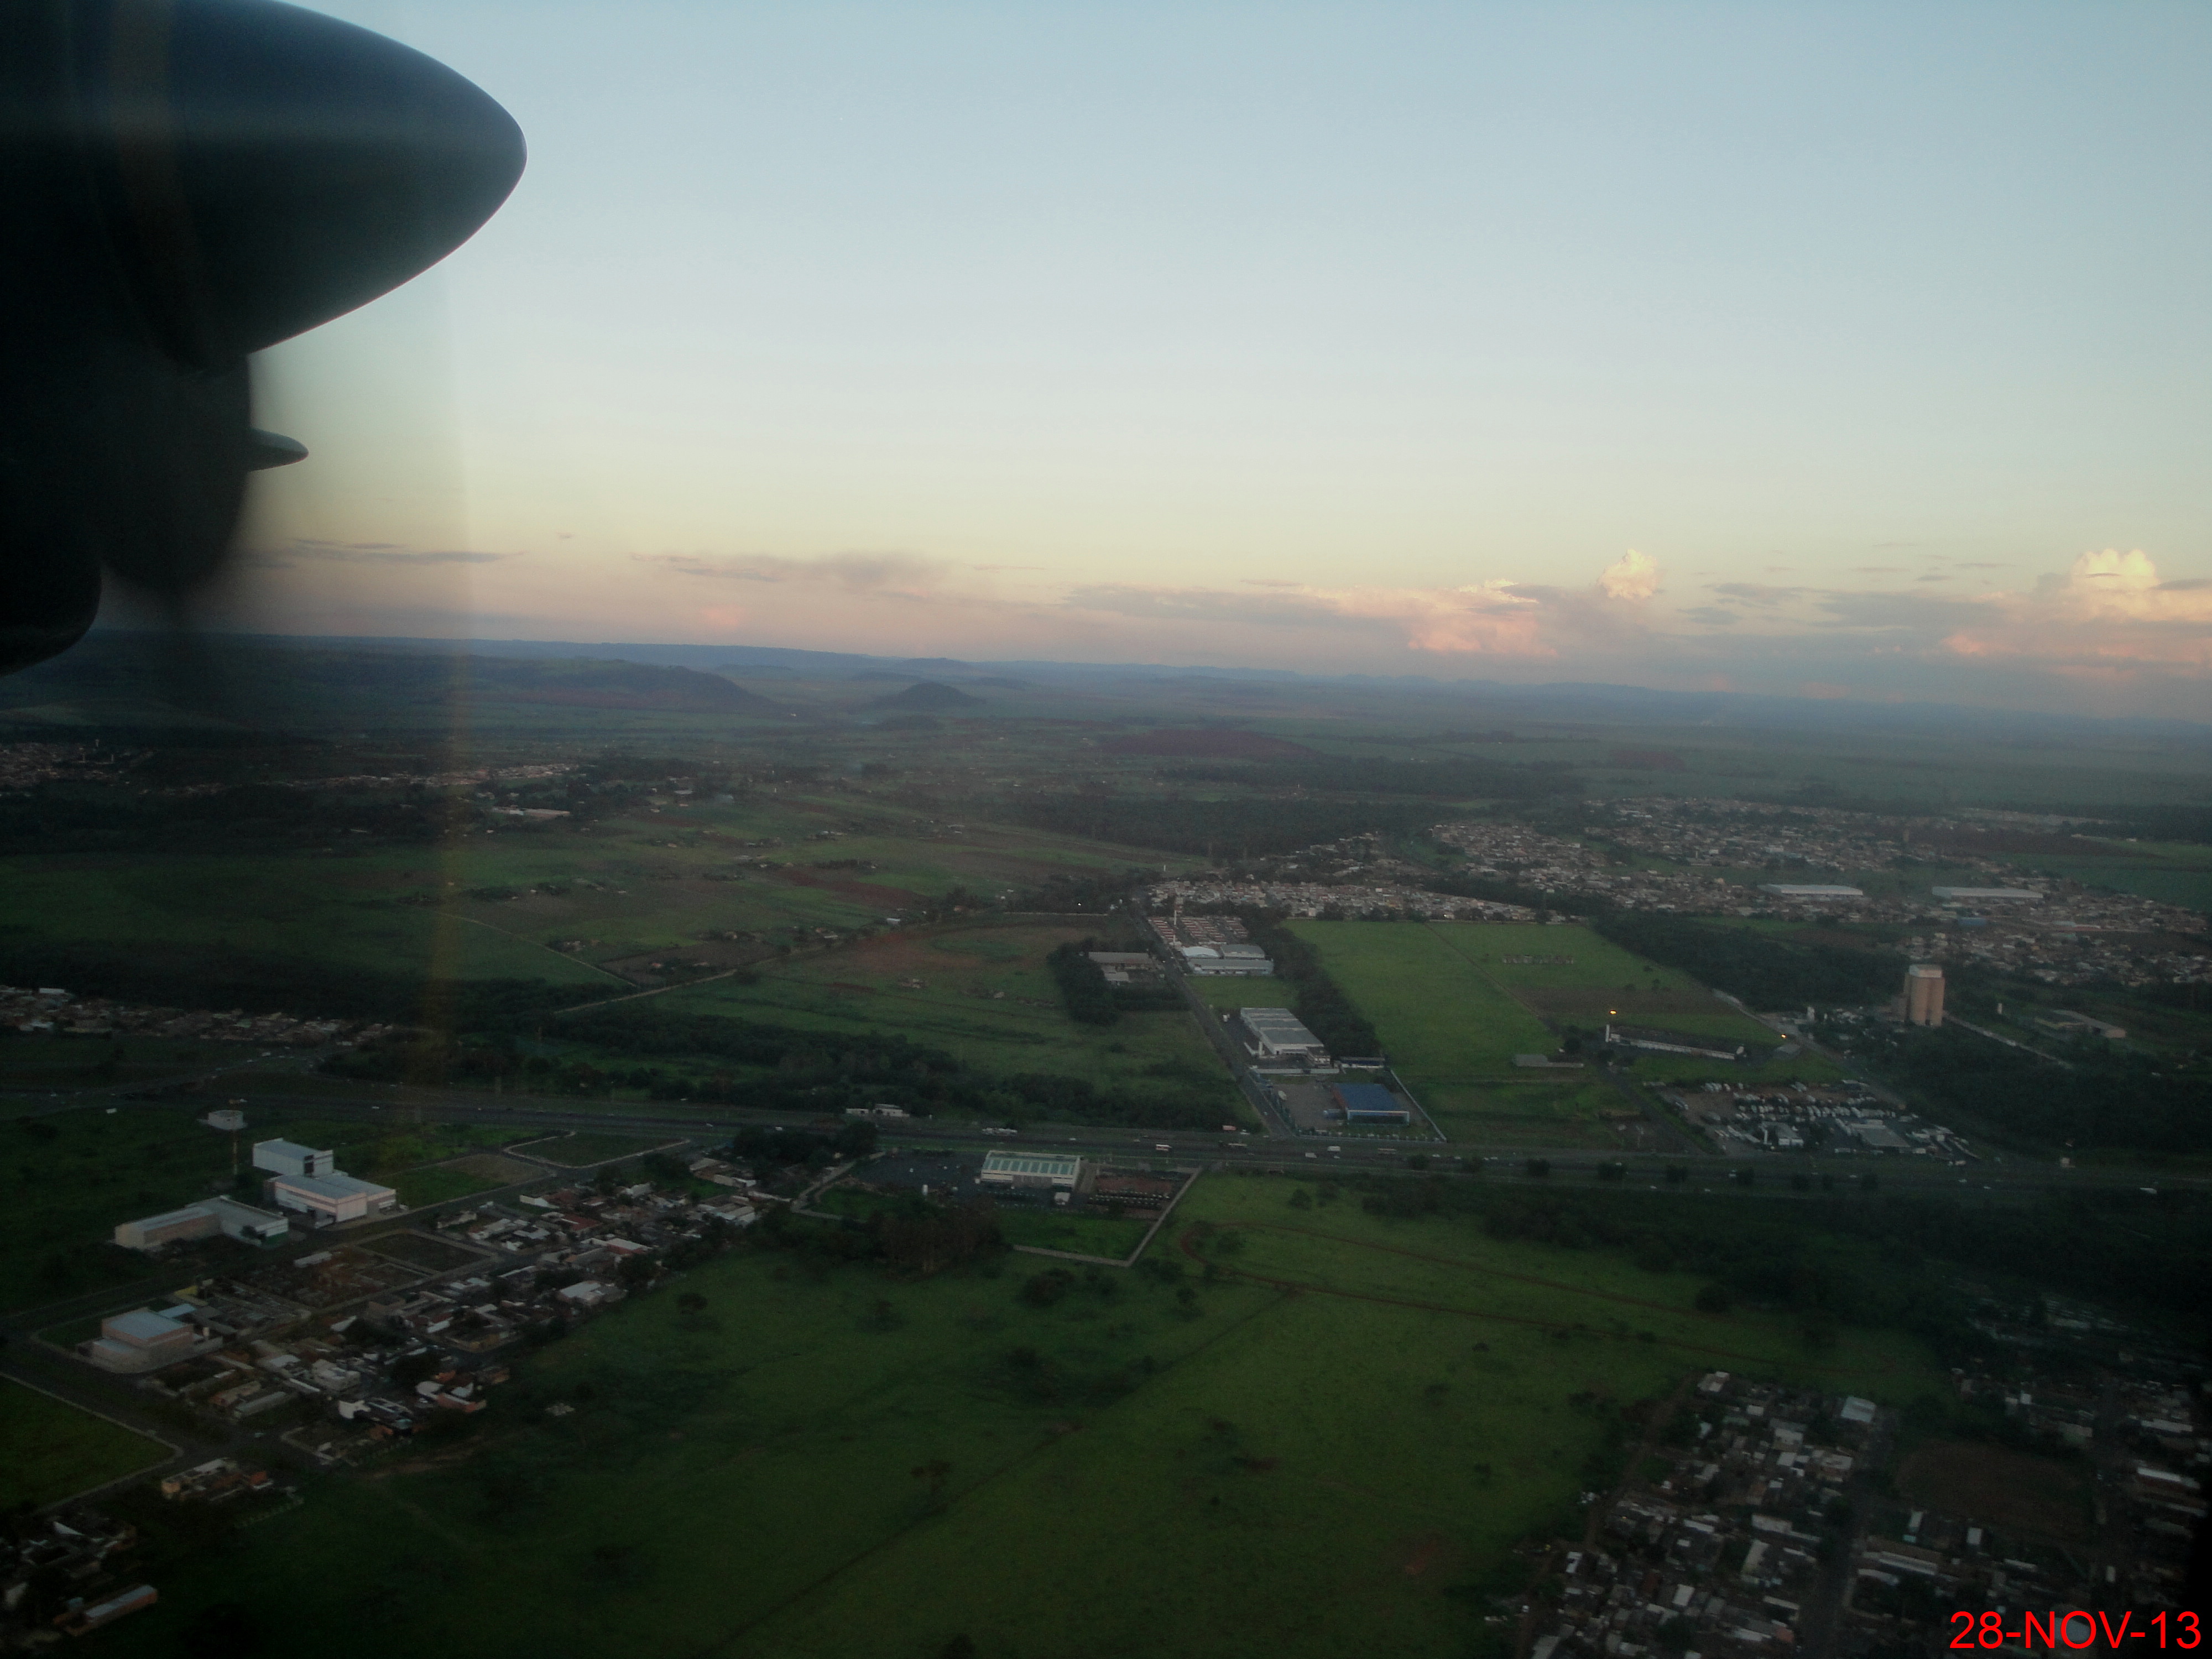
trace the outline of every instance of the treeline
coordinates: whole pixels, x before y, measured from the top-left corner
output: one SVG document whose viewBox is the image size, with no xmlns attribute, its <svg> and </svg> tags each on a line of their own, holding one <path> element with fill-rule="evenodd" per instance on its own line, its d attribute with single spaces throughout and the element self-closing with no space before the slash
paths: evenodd
<svg viewBox="0 0 2212 1659">
<path fill-rule="evenodd" d="M 1521 801 L 1582 793 L 1582 781 L 1565 763 L 1514 763 L 1454 757 L 1428 761 L 1328 757 L 1312 760 L 1261 763 L 1213 763 L 1163 769 L 1162 777 L 1175 781 L 1236 782 L 1262 788 L 1300 787 L 1324 793 L 1366 796 L 1393 795 L 1443 800 L 1483 799 Z"/>
<path fill-rule="evenodd" d="M 1898 1030 L 1880 1064 L 1893 1079 L 1926 1099 L 1941 1119 L 1966 1121 L 1996 1137 L 2056 1148 L 2129 1148 L 2173 1154 L 2212 1152 L 2212 1077 L 2201 1069 L 2178 1069 L 2171 1058 L 2079 1044 L 2064 1067 L 1954 1027 Z"/>
<path fill-rule="evenodd" d="M 996 815 L 1036 829 L 1091 839 L 1190 854 L 1217 860 L 1241 860 L 1282 854 L 1370 830 L 1410 834 L 1436 821 L 1435 805 L 1415 801 L 1380 802 L 1291 800 L 1245 798 L 1214 800 L 1166 799 L 1133 797 L 1060 795 L 1007 802 L 994 810 Z"/>
<path fill-rule="evenodd" d="M 1757 1006 L 1785 1007 L 1814 1003 L 1862 1003 L 1878 999 L 1901 985 L 1906 960 L 1892 951 L 1860 950 L 1779 939 L 1752 930 L 1708 925 L 1678 917 L 1636 911 L 1601 910 L 1594 915 L 1591 924 L 1601 935 L 1638 955 L 1687 973 L 1709 986 L 1732 993 Z"/>
<path fill-rule="evenodd" d="M 1159 1128 L 1211 1128 L 1222 1121 L 1219 1090 L 1161 1081 L 1138 1091 L 1098 1086 L 1085 1078 L 1034 1073 L 999 1074 L 969 1066 L 948 1052 L 893 1034 L 804 1030 L 709 1015 L 684 1015 L 639 1010 L 588 1010 L 564 1018 L 516 1007 L 487 1030 L 356 1050 L 331 1062 L 338 1073 L 375 1080 L 483 1085 L 510 1079 L 536 1090 L 604 1097 L 617 1088 L 639 1089 L 656 1099 L 726 1103 L 809 1116 L 841 1115 L 846 1109 L 894 1102 L 922 1116 L 946 1112 L 1018 1122 L 1044 1118 Z M 519 1037 L 532 1030 L 611 1055 L 671 1063 L 630 1065 L 524 1054 Z"/>
<path fill-rule="evenodd" d="M 537 979 L 447 981 L 316 959 L 247 954 L 215 945 L 149 940 L 95 945 L 25 943 L 0 945 L 0 984 L 59 986 L 82 996 L 99 996 L 146 1006 L 360 1020 L 471 1030 L 519 1024 L 578 1001 L 591 993 L 575 985 L 555 986 Z"/>
<path fill-rule="evenodd" d="M 1687 1271 L 1708 1276 L 1723 1293 L 1706 1303 L 1748 1300 L 1850 1323 L 1905 1328 L 1951 1360 L 1981 1346 L 1946 1264 L 2078 1293 L 2103 1302 L 2122 1294 L 2144 1306 L 2202 1318 L 2212 1315 L 2212 1199 L 2191 1193 L 2078 1192 L 2032 1204 L 1976 1204 L 1939 1195 L 1878 1194 L 1790 1200 L 1692 1202 L 1611 1187 L 1601 1192 L 1538 1192 L 1436 1178 L 1372 1181 L 1365 1202 L 1379 1213 L 1473 1212 L 1492 1235 L 1577 1248 L 1621 1248 L 1650 1272 Z"/>
<path fill-rule="evenodd" d="M 1252 939 L 1268 951 L 1278 977 L 1290 981 L 1296 989 L 1291 1012 L 1335 1055 L 1371 1056 L 1382 1053 L 1381 1041 L 1373 1025 L 1326 973 L 1315 950 L 1285 927 L 1278 916 L 1249 912 L 1244 918 Z"/>
<path fill-rule="evenodd" d="M 1048 955 L 1047 964 L 1060 990 L 1068 1014 L 1079 1023 L 1107 1027 L 1117 1024 L 1124 1012 L 1171 1011 L 1183 1006 L 1181 996 L 1166 983 L 1116 986 L 1108 982 L 1101 968 L 1089 959 L 1090 953 L 1107 948 L 1088 937 L 1079 943 L 1064 943 Z"/>
<path fill-rule="evenodd" d="M 64 846 L 73 851 L 185 851 L 246 844 L 273 850 L 327 846 L 337 836 L 365 836 L 385 842 L 429 843 L 496 822 L 512 834 L 517 820 L 494 820 L 473 801 L 425 791 L 371 796 L 251 782 L 178 798 L 107 785 L 53 783 L 0 801 L 0 853 L 40 853 Z M 567 799 L 546 796 L 538 804 L 572 805 Z"/>
<path fill-rule="evenodd" d="M 2197 843 L 2212 842 L 2212 805 L 2160 805 L 2128 808 L 2119 815 L 2121 822 L 2094 826 L 2099 833 L 2123 835 L 2149 841 Z M 2095 809 L 2109 814 L 2111 808 Z"/>
</svg>

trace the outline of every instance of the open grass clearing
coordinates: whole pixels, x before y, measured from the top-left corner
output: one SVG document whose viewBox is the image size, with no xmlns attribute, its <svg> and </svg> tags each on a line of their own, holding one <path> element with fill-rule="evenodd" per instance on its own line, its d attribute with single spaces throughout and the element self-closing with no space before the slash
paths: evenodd
<svg viewBox="0 0 2212 1659">
<path fill-rule="evenodd" d="M 513 1144 L 507 1151 L 562 1168 L 584 1168 L 631 1157 L 681 1143 L 665 1134 L 641 1135 L 585 1131 Z"/>
<path fill-rule="evenodd" d="M 1294 933 L 1318 952 L 1325 970 L 1375 1026 L 1396 1070 L 1425 1102 L 1435 1086 L 1509 1073 L 1516 1053 L 1552 1053 L 1558 1039 L 1478 967 L 1455 936 L 1495 932 L 1480 924 L 1419 924 L 1301 921 L 1289 924 Z"/>
<path fill-rule="evenodd" d="M 1030 1073 L 1079 1078 L 1103 1091 L 1173 1096 L 1202 1109 L 1216 1122 L 1251 1121 L 1227 1070 L 1183 1008 L 1126 1014 L 1111 1027 L 1085 1025 L 1070 1018 L 1044 960 L 1052 949 L 1093 933 L 1085 923 L 1010 919 L 900 931 L 768 970 L 751 986 L 726 981 L 672 991 L 655 1002 L 668 1012 L 720 1014 L 798 1029 L 869 1035 L 894 1034 L 950 1053 L 963 1063 L 1000 1076 Z"/>
<path fill-rule="evenodd" d="M 0 1379 L 0 1510 L 13 1510 L 22 1504 L 36 1507 L 57 1502 L 163 1461 L 170 1455 L 163 1445 L 13 1380 Z"/>
<path fill-rule="evenodd" d="M 1026 1256 L 913 1283 L 852 1267 L 814 1276 L 786 1254 L 744 1252 L 683 1277 L 706 1305 L 690 1314 L 666 1291 L 635 1300 L 526 1361 L 465 1456 L 406 1459 L 369 1478 L 326 1481 L 283 1528 L 261 1528 L 112 1636 L 118 1654 L 165 1653 L 200 1606 L 235 1598 L 273 1624 L 311 1592 L 336 1613 L 318 1638 L 336 1659 L 406 1648 L 571 1654 L 930 1655 L 964 1633 L 984 1656 L 1036 1652 L 1316 1659 L 1387 1648 L 1410 1659 L 1463 1655 L 1480 1632 L 1479 1611 L 1447 1595 L 1531 1529 L 1576 1525 L 1572 1500 L 1601 1424 L 1571 1398 L 1593 1391 L 1620 1401 L 1664 1393 L 1715 1363 L 1898 1401 L 1936 1384 L 1922 1355 L 1903 1338 L 1848 1331 L 1814 1361 L 1786 1320 L 1695 1314 L 1693 1277 L 1642 1273 L 1613 1254 L 1492 1240 L 1472 1218 L 1390 1221 L 1340 1202 L 1295 1212 L 1286 1201 L 1305 1182 L 1206 1176 L 1152 1249 L 1185 1261 L 1180 1241 L 1200 1221 L 1240 1232 L 1243 1246 L 1220 1265 L 1310 1285 L 1294 1294 L 1249 1280 L 1186 1279 L 1194 1309 L 1146 1275 L 1075 1270 L 1058 1299 L 1031 1306 L 1022 1288 L 1050 1264 Z M 578 1408 L 556 1422 L 541 1410 L 556 1400 Z"/>
</svg>

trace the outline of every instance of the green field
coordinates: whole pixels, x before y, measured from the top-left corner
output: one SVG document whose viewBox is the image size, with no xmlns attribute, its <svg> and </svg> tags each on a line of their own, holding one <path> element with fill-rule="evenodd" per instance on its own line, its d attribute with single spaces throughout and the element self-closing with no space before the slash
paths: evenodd
<svg viewBox="0 0 2212 1659">
<path fill-rule="evenodd" d="M 1393 1222 L 1340 1202 L 1297 1212 L 1285 1200 L 1306 1183 L 1225 1176 L 1204 1180 L 1153 1250 L 1176 1258 L 1194 1223 L 1248 1224 L 1222 1270 L 1297 1283 L 1193 1279 L 1194 1310 L 1145 1276 L 1107 1271 L 1043 1308 L 1018 1294 L 1039 1259 L 904 1284 L 860 1267 L 811 1275 L 775 1254 L 744 1254 L 684 1276 L 707 1309 L 687 1316 L 666 1291 L 631 1303 L 529 1360 L 482 1423 L 473 1454 L 402 1460 L 367 1478 L 319 1481 L 307 1506 L 165 1589 L 161 1604 L 109 1638 L 118 1654 L 165 1653 L 199 1606 L 241 1599 L 272 1629 L 312 1593 L 331 1609 L 319 1639 L 337 1659 L 406 1650 L 558 1655 L 932 1656 L 964 1633 L 980 1655 L 1152 1653 L 1259 1659 L 1464 1654 L 1480 1631 L 1479 1606 L 1443 1593 L 1493 1565 L 1515 1539 L 1573 1519 L 1572 1499 L 1601 1426 L 1569 1396 L 1649 1397 L 1716 1364 L 1903 1400 L 1933 1384 L 1920 1355 L 1903 1340 L 1846 1331 L 1815 1370 L 1785 1321 L 1691 1313 L 1695 1279 L 1639 1272 L 1613 1254 L 1492 1241 L 1472 1217 Z M 558 1399 L 579 1408 L 555 1422 L 541 1408 Z"/>
<path fill-rule="evenodd" d="M 576 1132 L 567 1134 L 515 1143 L 514 1148 L 526 1156 L 562 1167 L 583 1168 L 613 1160 L 634 1157 L 672 1144 L 668 1134 L 634 1135 L 594 1132 Z"/>
<path fill-rule="evenodd" d="M 1213 976 L 1193 976 L 1187 980 L 1208 1006 L 1218 1010 L 1233 1010 L 1243 1007 L 1285 1007 L 1291 1006 L 1296 997 L 1296 988 L 1288 981 L 1273 977 Z"/>
<path fill-rule="evenodd" d="M 1327 972 L 1375 1025 L 1395 1067 L 1424 1099 L 1435 1087 L 1510 1076 L 1516 1053 L 1553 1053 L 1559 1041 L 1477 963 L 1488 942 L 1475 936 L 1501 930 L 1470 923 L 1409 924 L 1301 921 L 1290 924 L 1292 931 L 1317 951 Z M 1549 929 L 1555 939 L 1566 929 Z"/>
<path fill-rule="evenodd" d="M 1292 928 L 1317 950 L 1329 975 L 1376 1026 L 1394 1066 L 1447 1137 L 1535 1146 L 1615 1146 L 1599 1114 L 1634 1109 L 1597 1071 L 1536 1073 L 1513 1066 L 1516 1053 L 1556 1054 L 1561 1041 L 1542 1021 L 1595 1031 L 1613 1018 L 1759 1051 L 1774 1048 L 1774 1033 L 1717 999 L 1686 975 L 1650 963 L 1583 927 L 1444 922 L 1423 924 L 1299 921 Z M 1815 1057 L 1798 1062 L 1773 1061 L 1743 1076 L 1767 1081 L 1835 1074 L 1833 1064 Z M 1636 1075 L 1673 1079 L 1686 1066 L 1703 1078 L 1717 1062 L 1657 1059 L 1636 1062 Z"/>
<path fill-rule="evenodd" d="M 1007 1204 L 999 1206 L 1000 1230 L 1008 1243 L 1121 1260 L 1137 1247 L 1153 1222 L 1152 1214 L 1140 1212 L 1118 1217 L 1022 1204 Z M 842 1184 L 830 1188 L 816 1200 L 816 1208 L 860 1220 L 880 1211 L 897 1208 L 904 1200 L 899 1194 L 864 1192 Z"/>
<path fill-rule="evenodd" d="M 0 1379 L 0 1510 L 12 1511 L 20 1505 L 41 1506 L 73 1496 L 164 1460 L 170 1454 L 160 1444 L 54 1398 L 11 1381 Z"/>
<path fill-rule="evenodd" d="M 404 1206 L 413 1208 L 471 1196 L 508 1183 L 457 1168 L 433 1167 L 391 1174 L 380 1177 L 393 1187 Z"/>
<path fill-rule="evenodd" d="M 2025 870 L 2035 870 L 2212 914 L 2212 848 L 2186 843 L 2116 842 L 2114 856 L 2075 858 L 2046 854 L 2008 855 L 2008 861 Z"/>
<path fill-rule="evenodd" d="M 864 940 L 830 955 L 804 957 L 763 973 L 756 984 L 724 981 L 671 991 L 654 1001 L 669 1012 L 720 1014 L 801 1029 L 902 1035 L 991 1073 L 1060 1074 L 1085 1079 L 1102 1090 L 1174 1096 L 1203 1107 L 1219 1123 L 1250 1120 L 1229 1074 L 1184 1009 L 1127 1014 L 1110 1028 L 1080 1024 L 1068 1018 L 1044 959 L 1052 949 L 1091 931 L 1078 923 L 1018 917 L 906 930 Z"/>
<path fill-rule="evenodd" d="M 1117 1218 L 1099 1214 L 1065 1214 L 1040 1208 L 1012 1206 L 1001 1211 L 1001 1230 L 1009 1243 L 1120 1259 L 1126 1258 L 1141 1242 L 1155 1219 L 1151 1213 L 1139 1212 Z"/>
<path fill-rule="evenodd" d="M 1775 1045 L 1775 1033 L 1723 1001 L 1686 974 L 1648 962 L 1585 927 L 1431 924 L 1480 973 L 1539 1015 L 1595 1029 L 1611 1018 L 1758 1048 Z M 1568 963 L 1520 963 L 1509 958 L 1546 956 L 1571 957 Z"/>
</svg>

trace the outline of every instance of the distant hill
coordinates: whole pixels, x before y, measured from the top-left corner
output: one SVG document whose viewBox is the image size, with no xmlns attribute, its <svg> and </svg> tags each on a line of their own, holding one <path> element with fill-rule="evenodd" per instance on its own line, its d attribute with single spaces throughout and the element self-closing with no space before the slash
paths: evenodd
<svg viewBox="0 0 2212 1659">
<path fill-rule="evenodd" d="M 591 708 L 727 714 L 747 718 L 783 720 L 792 716 L 784 707 L 718 676 L 685 668 L 611 660 L 471 658 L 466 680 L 470 692 L 483 701 Z"/>
<path fill-rule="evenodd" d="M 987 702 L 951 686 L 933 682 L 922 682 L 909 686 L 907 690 L 872 700 L 869 707 L 883 710 L 914 713 L 940 713 L 966 708 L 988 707 Z"/>
<path fill-rule="evenodd" d="M 1318 757 L 1319 751 L 1290 740 L 1245 731 L 1214 728 L 1162 728 L 1109 739 L 1097 745 L 1103 752 L 1192 758 L 1267 759 Z"/>
</svg>

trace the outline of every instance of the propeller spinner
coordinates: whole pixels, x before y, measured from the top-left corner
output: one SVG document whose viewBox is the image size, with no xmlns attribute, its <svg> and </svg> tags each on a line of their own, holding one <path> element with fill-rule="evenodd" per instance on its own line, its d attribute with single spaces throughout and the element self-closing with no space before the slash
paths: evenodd
<svg viewBox="0 0 2212 1659">
<path fill-rule="evenodd" d="M 304 447 L 251 426 L 247 356 L 322 324 L 404 283 L 460 246 L 498 210 L 524 169 L 525 142 L 514 119 L 480 88 L 430 58 L 356 26 L 272 0 L 21 0 L 0 8 L 0 211 L 9 228 L 0 253 L 0 674 L 64 652 L 88 629 L 99 605 L 102 565 L 177 608 L 217 571 L 236 529 L 247 471 L 304 459 Z"/>
</svg>

